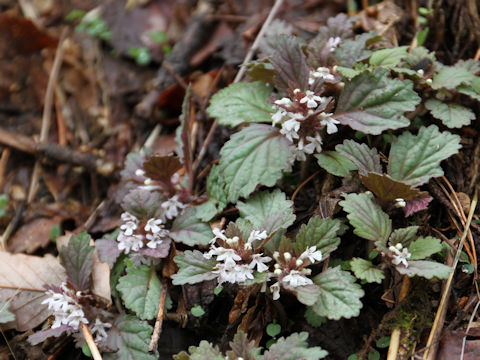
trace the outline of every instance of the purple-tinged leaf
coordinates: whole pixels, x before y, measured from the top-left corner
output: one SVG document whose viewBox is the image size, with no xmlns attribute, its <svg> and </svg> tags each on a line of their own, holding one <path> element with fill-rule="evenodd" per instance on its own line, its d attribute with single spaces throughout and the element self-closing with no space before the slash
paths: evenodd
<svg viewBox="0 0 480 360">
<path fill-rule="evenodd" d="M 154 360 L 158 358 L 154 355 L 149 353 L 148 350 L 151 334 L 153 329 L 147 322 L 140 320 L 133 316 L 125 315 L 119 315 L 114 322 L 111 329 L 108 332 L 108 336 L 106 342 L 106 347 L 116 352 L 112 354 L 108 354 L 104 353 L 104 360 Z"/>
<path fill-rule="evenodd" d="M 406 201 L 406 205 L 403 209 L 406 218 L 416 212 L 426 209 L 433 198 L 426 193 L 426 195 L 417 197 L 410 200 Z"/>
<path fill-rule="evenodd" d="M 63 324 L 58 327 L 54 329 L 51 328 L 47 330 L 39 331 L 29 336 L 27 340 L 32 345 L 36 345 L 42 342 L 51 337 L 58 337 L 62 335 L 66 332 L 70 332 L 71 333 L 76 331 L 72 328 L 72 327 L 68 325 Z"/>
<path fill-rule="evenodd" d="M 163 199 L 159 192 L 152 192 L 145 189 L 138 188 L 133 190 L 132 190 L 127 194 L 123 200 L 121 205 L 123 209 L 136 217 L 141 220 L 147 220 L 151 218 L 161 218 L 164 212 L 161 206 Z"/>
<path fill-rule="evenodd" d="M 328 352 L 318 347 L 314 347 L 308 348 L 307 340 L 308 336 L 308 332 L 302 332 L 300 333 L 294 333 L 286 338 L 280 337 L 264 354 L 263 360 L 295 360 L 299 359 L 310 360 L 316 360 L 321 359 L 327 356 Z"/>
<path fill-rule="evenodd" d="M 354 129 L 367 134 L 377 135 L 388 129 L 396 129 L 408 126 L 410 122 L 403 114 L 408 111 L 413 111 L 421 99 L 413 89 L 412 81 L 406 80 L 392 79 L 388 78 L 389 69 L 379 68 L 374 72 L 364 71 L 346 84 L 342 93 L 339 99 L 334 118 L 344 125 L 347 125 Z"/>
<path fill-rule="evenodd" d="M 371 172 L 367 176 L 361 175 L 360 176 L 361 181 L 366 188 L 373 192 L 381 204 L 385 205 L 394 201 L 400 198 L 406 201 L 411 200 L 417 197 L 428 196 L 428 193 L 419 191 L 420 190 L 402 182 L 393 180 L 391 177 L 385 174 L 380 174 Z"/>
<path fill-rule="evenodd" d="M 389 156 L 388 169 L 388 174 L 395 180 L 404 182 L 411 185 L 418 186 L 428 182 L 433 177 L 438 177 L 443 175 L 443 171 L 439 163 L 444 160 L 457 153 L 461 147 L 460 142 L 460 137 L 447 132 L 440 132 L 438 126 L 433 125 L 420 128 L 418 135 L 413 135 L 409 132 L 405 132 L 396 139 L 392 144 Z"/>
<path fill-rule="evenodd" d="M 236 359 L 241 358 L 245 360 L 256 360 L 259 349 L 255 348 L 255 340 L 249 341 L 247 335 L 243 331 L 239 331 L 234 337 L 233 341 L 229 342 L 231 350 L 232 351 L 228 351 L 227 354 L 228 359 Z"/>
<path fill-rule="evenodd" d="M 341 155 L 345 157 L 352 162 L 360 174 L 366 175 L 371 172 L 383 173 L 382 168 L 380 162 L 380 157 L 376 149 L 371 149 L 365 144 L 360 144 L 352 140 L 346 140 L 341 144 L 337 145 L 335 149 Z"/>
<path fill-rule="evenodd" d="M 135 181 L 141 184 L 145 179 L 135 174 L 138 169 L 142 169 L 142 166 L 145 160 L 145 156 L 141 154 L 137 153 L 129 153 L 126 158 L 125 162 L 125 166 L 121 173 L 121 177 L 123 181 Z"/>
<path fill-rule="evenodd" d="M 172 276 L 172 283 L 175 285 L 194 284 L 196 283 L 214 279 L 218 276 L 212 272 L 215 268 L 216 263 L 216 259 L 206 259 L 200 251 L 196 250 L 190 251 L 188 250 L 183 253 L 176 256 L 174 259 L 179 268 L 178 272 Z"/>
<path fill-rule="evenodd" d="M 201 245 L 207 245 L 213 237 L 210 225 L 208 223 L 200 221 L 196 216 L 196 212 L 195 208 L 191 207 L 184 210 L 174 221 L 170 230 L 170 237 L 176 242 L 180 242 L 190 246 Z"/>
<path fill-rule="evenodd" d="M 76 290 L 84 291 L 90 289 L 93 260 L 94 247 L 90 245 L 90 237 L 86 232 L 82 232 L 71 237 L 67 246 L 62 247 L 59 254 L 62 264 L 66 270 L 68 282 L 73 285 Z"/>
<path fill-rule="evenodd" d="M 354 233 L 358 236 L 375 242 L 379 241 L 385 245 L 391 232 L 392 222 L 386 213 L 382 210 L 380 206 L 374 203 L 372 194 L 368 192 L 359 194 L 353 193 L 344 195 L 345 200 L 341 201 L 339 204 L 343 207 L 344 211 L 348 213 L 347 217 L 350 223 L 354 228 Z"/>
<path fill-rule="evenodd" d="M 323 258 L 325 258 L 339 246 L 341 240 L 336 236 L 341 227 L 341 221 L 337 219 L 323 219 L 318 216 L 311 218 L 307 224 L 303 224 L 300 229 L 293 244 L 294 252 L 295 256 L 299 257 L 306 249 L 316 245 L 316 250 L 321 250 Z"/>
<path fill-rule="evenodd" d="M 147 177 L 152 179 L 161 184 L 162 188 L 165 190 L 175 193 L 174 186 L 171 181 L 172 176 L 179 170 L 183 167 L 178 157 L 172 156 L 159 156 L 155 155 L 147 159 L 143 164 L 143 168 Z"/>
<path fill-rule="evenodd" d="M 108 264 L 111 269 L 115 263 L 122 252 L 118 247 L 118 242 L 115 240 L 119 232 L 118 230 L 106 235 L 102 238 L 95 241 L 95 246 L 98 252 L 99 257 L 100 261 Z"/>
<path fill-rule="evenodd" d="M 314 283 L 319 287 L 321 291 L 320 295 L 312 308 L 318 315 L 326 317 L 333 320 L 337 320 L 343 317 L 348 318 L 354 317 L 359 315 L 362 304 L 360 298 L 364 296 L 364 292 L 359 284 L 355 283 L 356 278 L 348 272 L 340 269 L 340 265 L 336 267 L 328 269 L 313 278 Z"/>
<path fill-rule="evenodd" d="M 306 61 L 306 57 L 302 49 L 302 44 L 300 40 L 294 36 L 280 35 L 271 40 L 270 45 L 276 50 L 269 56 L 269 60 L 275 70 L 274 83 L 277 89 L 284 92 L 289 93 L 293 92 L 297 88 L 303 91 L 308 89 L 309 70 Z"/>
<path fill-rule="evenodd" d="M 188 349 L 188 354 L 185 350 L 173 356 L 173 360 L 224 360 L 225 358 L 221 352 L 218 347 L 202 339 L 198 347 L 194 346 L 190 346 Z M 233 359 L 239 359 L 234 357 Z"/>
<path fill-rule="evenodd" d="M 171 240 L 167 238 L 164 238 L 161 243 L 157 244 L 156 248 L 154 249 L 146 247 L 143 248 L 138 251 L 140 254 L 154 258 L 165 258 L 168 256 L 170 248 L 171 242 Z"/>
<path fill-rule="evenodd" d="M 439 279 L 447 279 L 452 269 L 452 268 L 446 265 L 439 263 L 431 261 L 418 260 L 416 261 L 408 261 L 408 267 L 406 267 L 402 264 L 395 267 L 398 272 L 403 275 L 406 275 L 410 277 L 416 276 L 420 276 L 424 277 L 428 279 L 435 277 Z"/>
<path fill-rule="evenodd" d="M 299 302 L 300 302 L 305 305 L 310 306 L 314 305 L 320 295 L 321 291 L 321 290 L 317 285 L 313 284 L 309 285 L 301 286 L 299 286 L 294 289 L 295 294 Z"/>
<path fill-rule="evenodd" d="M 360 61 L 364 60 L 368 58 L 372 52 L 366 49 L 367 40 L 368 41 L 379 36 L 375 32 L 371 31 L 372 32 L 360 34 L 355 36 L 355 39 L 347 39 L 341 42 L 337 50 L 336 48 L 334 57 L 336 64 L 341 65 L 348 68 L 352 68 L 354 64 Z"/>
</svg>

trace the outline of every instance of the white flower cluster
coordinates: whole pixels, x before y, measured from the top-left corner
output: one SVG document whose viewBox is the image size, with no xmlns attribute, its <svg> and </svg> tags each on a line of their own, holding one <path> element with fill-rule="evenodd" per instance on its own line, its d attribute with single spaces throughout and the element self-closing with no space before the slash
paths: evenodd
<svg viewBox="0 0 480 360">
<path fill-rule="evenodd" d="M 408 248 L 404 248 L 402 244 L 398 243 L 394 246 L 390 246 L 389 249 L 393 257 L 391 262 L 395 265 L 403 264 L 404 266 L 408 268 L 408 264 L 407 260 L 411 257 L 411 253 L 409 253 Z"/>
<path fill-rule="evenodd" d="M 118 244 L 118 248 L 126 254 L 130 253 L 132 251 L 139 251 L 144 245 L 145 238 L 147 241 L 146 246 L 154 250 L 169 234 L 168 230 L 164 229 L 163 220 L 150 218 L 141 230 L 140 226 L 140 221 L 133 215 L 127 212 L 126 212 L 121 215 L 121 217 L 124 222 L 120 227 L 120 232 L 117 238 Z"/>
<path fill-rule="evenodd" d="M 216 255 L 217 266 L 213 273 L 217 275 L 219 285 L 225 282 L 234 283 L 240 283 L 254 278 L 254 269 L 261 273 L 269 269 L 266 263 L 273 259 L 260 253 L 255 255 L 253 252 L 253 242 L 259 240 L 263 240 L 267 238 L 266 230 L 262 232 L 253 230 L 246 241 L 241 247 L 240 240 L 236 235 L 232 238 L 228 238 L 225 234 L 224 230 L 213 229 L 214 237 L 211 241 L 210 251 L 203 255 L 206 259 L 210 259 Z M 219 239 L 230 247 L 227 248 L 221 246 L 217 247 L 213 244 Z M 245 263 L 239 253 L 242 252 L 251 259 L 249 263 Z"/>
<path fill-rule="evenodd" d="M 329 52 L 334 52 L 341 42 L 341 38 L 339 37 L 330 37 L 327 42 L 326 47 L 328 48 Z"/>
<path fill-rule="evenodd" d="M 112 323 L 104 322 L 97 317 L 94 324 L 89 326 L 89 330 L 94 337 L 94 341 L 97 345 L 100 344 L 104 345 L 104 343 L 108 336 L 107 330 L 112 327 Z M 73 337 L 75 341 L 75 346 L 80 349 L 86 342 L 84 337 L 82 333 L 78 332 L 73 334 Z"/>
<path fill-rule="evenodd" d="M 178 199 L 178 195 L 174 195 L 174 196 L 170 198 L 166 201 L 161 204 L 161 206 L 164 210 L 164 216 L 168 219 L 172 219 L 178 216 L 179 214 L 179 210 L 184 209 L 186 205 L 179 201 Z"/>
<path fill-rule="evenodd" d="M 275 252 L 273 256 L 277 262 L 274 266 L 275 267 L 274 276 L 277 276 L 278 281 L 269 287 L 272 294 L 273 300 L 278 300 L 280 297 L 280 288 L 282 286 L 288 289 L 293 289 L 300 286 L 310 285 L 314 282 L 308 277 L 311 273 L 311 270 L 305 267 L 320 261 L 324 258 L 320 250 L 316 250 L 316 246 L 308 247 L 298 258 L 293 259 L 291 254 L 288 252 L 283 253 L 282 260 L 279 253 Z M 309 263 L 305 263 L 308 259 Z"/>
<path fill-rule="evenodd" d="M 322 139 L 319 133 L 317 132 L 301 137 L 299 133 L 303 121 L 309 116 L 314 113 L 319 106 L 325 106 L 330 100 L 327 98 L 316 95 L 314 91 L 310 90 L 306 90 L 303 94 L 303 97 L 298 96 L 298 98 L 293 100 L 289 98 L 285 97 L 274 102 L 273 108 L 277 110 L 272 116 L 272 126 L 281 125 L 280 133 L 284 135 L 289 141 L 296 144 L 296 159 L 302 161 L 306 160 L 306 154 L 318 153 L 322 151 Z M 325 127 L 328 134 L 332 134 L 338 131 L 337 126 L 340 122 L 332 117 L 333 113 L 321 112 L 317 115 L 321 125 Z M 335 82 L 335 77 L 331 74 L 329 69 L 321 67 L 310 73 L 309 84 L 312 85 L 318 77 L 326 81 Z M 301 89 L 295 89 L 294 94 L 299 94 Z"/>
<path fill-rule="evenodd" d="M 47 304 L 49 310 L 53 310 L 53 314 L 55 319 L 51 327 L 53 329 L 60 327 L 62 325 L 67 325 L 74 329 L 72 330 L 78 331 L 80 323 L 88 324 L 88 321 L 85 317 L 85 315 L 81 306 L 69 293 L 73 295 L 71 290 L 67 287 L 65 282 L 61 284 L 62 293 L 51 290 L 45 291 L 48 298 L 43 301 L 42 304 Z"/>
</svg>

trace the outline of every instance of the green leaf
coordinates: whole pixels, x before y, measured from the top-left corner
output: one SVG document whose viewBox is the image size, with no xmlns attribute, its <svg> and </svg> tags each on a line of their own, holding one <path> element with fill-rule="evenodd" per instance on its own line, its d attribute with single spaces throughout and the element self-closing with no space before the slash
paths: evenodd
<svg viewBox="0 0 480 360">
<path fill-rule="evenodd" d="M 261 352 L 260 348 L 255 348 L 255 340 L 249 341 L 247 334 L 242 331 L 238 331 L 235 335 L 233 340 L 229 343 L 232 350 L 227 352 L 227 358 L 230 360 L 237 360 L 242 357 L 245 360 L 253 360 L 258 358 Z"/>
<path fill-rule="evenodd" d="M 411 243 L 416 239 L 416 234 L 418 230 L 419 226 L 410 226 L 405 228 L 401 228 L 394 230 L 390 236 L 389 241 L 389 246 L 394 246 L 398 243 L 402 244 L 403 247 L 407 247 L 409 248 Z"/>
<path fill-rule="evenodd" d="M 388 129 L 396 129 L 408 126 L 410 121 L 402 115 L 408 111 L 413 111 L 420 101 L 420 97 L 413 90 L 413 83 L 407 80 L 389 79 L 388 76 L 389 69 L 380 68 L 373 72 L 365 71 L 347 83 L 339 99 L 334 118 L 343 124 L 367 134 L 377 135 Z"/>
<path fill-rule="evenodd" d="M 223 146 L 217 172 L 214 176 L 217 182 L 208 189 L 208 195 L 221 200 L 225 199 L 229 202 L 235 202 L 241 197 L 247 198 L 255 189 L 259 185 L 273 186 L 282 175 L 283 171 L 290 169 L 294 159 L 294 146 L 284 136 L 280 136 L 278 129 L 268 125 L 252 124 L 233 135 L 229 141 Z"/>
<path fill-rule="evenodd" d="M 276 323 L 271 323 L 267 325 L 266 329 L 266 333 L 271 337 L 276 337 L 281 331 L 281 325 Z"/>
<path fill-rule="evenodd" d="M 391 232 L 392 225 L 391 220 L 388 216 L 373 200 L 373 195 L 370 193 L 363 193 L 357 194 L 353 193 L 344 195 L 345 200 L 344 200 L 339 203 L 348 214 L 347 217 L 354 229 L 356 235 L 366 239 L 385 244 Z"/>
<path fill-rule="evenodd" d="M 366 281 L 370 283 L 375 282 L 380 284 L 382 280 L 383 280 L 385 276 L 382 270 L 375 267 L 370 261 L 360 258 L 355 257 L 350 261 L 351 269 L 354 273 L 357 278 Z"/>
<path fill-rule="evenodd" d="M 286 338 L 280 337 L 276 343 L 271 346 L 269 350 L 265 352 L 263 360 L 316 360 L 321 359 L 328 355 L 327 351 L 323 350 L 319 347 L 308 348 L 307 340 L 308 336 L 308 332 L 303 332 L 301 333 L 294 333 Z"/>
<path fill-rule="evenodd" d="M 336 267 L 328 269 L 313 278 L 314 283 L 320 287 L 321 291 L 319 298 L 312 308 L 318 315 L 327 317 L 328 319 L 337 320 L 343 317 L 348 318 L 358 316 L 362 307 L 362 303 L 359 299 L 364 296 L 364 292 L 359 284 L 355 284 L 355 277 L 349 273 L 340 269 L 340 265 Z"/>
<path fill-rule="evenodd" d="M 436 73 L 433 77 L 432 89 L 437 89 L 444 88 L 452 90 L 458 86 L 462 84 L 468 85 L 474 80 L 475 76 L 469 69 L 464 67 L 454 65 L 456 66 L 445 66 L 440 69 L 437 74 Z"/>
<path fill-rule="evenodd" d="M 319 327 L 327 321 L 328 320 L 324 317 L 318 315 L 313 311 L 311 307 L 307 307 L 304 316 L 306 320 L 311 326 L 315 327 Z"/>
<path fill-rule="evenodd" d="M 122 299 L 126 307 L 136 313 L 139 318 L 149 320 L 155 318 L 158 312 L 159 301 L 162 293 L 162 285 L 155 272 L 155 268 L 144 265 L 127 268 L 127 275 L 121 277 L 117 285 L 117 289 L 121 294 Z"/>
<path fill-rule="evenodd" d="M 457 104 L 449 103 L 447 104 L 435 99 L 429 99 L 425 104 L 426 108 L 431 112 L 432 116 L 442 121 L 444 125 L 450 128 L 459 128 L 463 126 L 470 125 L 471 121 L 475 119 L 475 115 L 473 111 L 467 108 Z"/>
<path fill-rule="evenodd" d="M 337 145 L 335 149 L 338 153 L 346 158 L 351 161 L 354 165 L 356 170 L 358 170 L 360 174 L 366 175 L 371 172 L 384 173 L 380 163 L 380 156 L 375 148 L 371 149 L 365 144 L 360 144 L 352 140 L 346 140 L 341 144 Z"/>
<path fill-rule="evenodd" d="M 0 302 L 0 324 L 5 323 L 16 320 L 15 319 L 15 315 L 9 311 L 10 303 L 8 302 Z"/>
<path fill-rule="evenodd" d="M 379 338 L 376 342 L 376 347 L 379 348 L 385 348 L 389 347 L 390 343 L 390 337 L 381 337 L 383 338 Z"/>
<path fill-rule="evenodd" d="M 408 261 L 408 268 L 402 265 L 396 266 L 397 271 L 401 274 L 406 275 L 410 277 L 416 276 L 420 276 L 424 277 L 428 279 L 435 277 L 439 279 L 446 279 L 449 275 L 452 268 L 443 264 L 431 261 L 418 260 L 416 261 Z"/>
<path fill-rule="evenodd" d="M 205 312 L 201 306 L 197 304 L 190 309 L 190 310 L 193 316 L 198 317 L 202 317 L 205 313 Z"/>
<path fill-rule="evenodd" d="M 398 47 L 378 50 L 373 53 L 370 58 L 370 64 L 376 66 L 380 66 L 389 68 L 397 66 L 403 58 L 405 58 L 408 54 L 407 49 L 408 51 L 409 46 L 400 46 Z"/>
<path fill-rule="evenodd" d="M 289 290 L 293 291 L 297 297 L 298 301 L 305 305 L 310 306 L 314 305 L 320 295 L 321 291 L 319 287 L 314 284 L 309 284 L 311 285 L 299 286 L 295 288 L 290 288 Z"/>
<path fill-rule="evenodd" d="M 341 177 L 345 177 L 349 175 L 351 170 L 356 170 L 357 168 L 348 158 L 335 151 L 323 151 L 322 153 L 314 155 L 317 159 L 319 166 L 326 170 L 328 172 L 336 176 Z"/>
<path fill-rule="evenodd" d="M 430 125 L 432 126 L 420 128 L 418 135 L 413 135 L 409 132 L 405 132 L 394 141 L 391 148 L 388 165 L 388 174 L 395 180 L 404 182 L 408 184 L 417 186 L 426 183 L 433 177 L 438 177 L 443 175 L 443 171 L 440 166 L 440 162 L 457 153 L 461 146 L 459 136 L 445 132 L 441 133 L 436 125 Z"/>
<path fill-rule="evenodd" d="M 353 69 L 346 67 L 341 66 L 337 66 L 336 71 L 343 76 L 350 80 L 351 79 L 360 74 L 362 72 L 359 70 Z"/>
<path fill-rule="evenodd" d="M 145 322 L 137 319 L 136 317 L 127 315 L 118 316 L 109 332 L 105 346 L 117 352 L 112 354 L 104 353 L 104 360 L 154 360 L 158 358 L 154 355 L 148 353 L 148 348 L 153 328 Z"/>
<path fill-rule="evenodd" d="M 323 258 L 325 258 L 339 246 L 341 240 L 337 237 L 337 233 L 340 229 L 341 225 L 341 221 L 337 219 L 332 219 L 328 218 L 324 219 L 318 216 L 315 216 L 310 219 L 307 225 L 303 224 L 300 229 L 296 237 L 295 243 L 293 245 L 295 256 L 299 256 L 308 248 L 316 245 L 316 250 L 321 250 Z"/>
<path fill-rule="evenodd" d="M 245 202 L 237 201 L 237 207 L 240 212 L 240 216 L 251 222 L 256 230 L 266 230 L 268 234 L 270 234 L 280 229 L 286 229 L 296 220 L 292 210 L 293 202 L 286 199 L 286 195 L 278 189 L 276 189 L 272 192 L 264 191 L 256 194 L 251 197 Z"/>
<path fill-rule="evenodd" d="M 217 118 L 220 125 L 235 127 L 242 123 L 257 122 L 266 122 L 271 123 L 271 116 L 274 111 L 271 104 L 268 104 L 267 101 L 273 89 L 262 82 L 240 82 L 232 84 L 216 93 L 211 100 L 207 112 L 210 117 Z"/>
<path fill-rule="evenodd" d="M 411 254 L 410 260 L 421 260 L 426 258 L 442 250 L 442 247 L 440 239 L 428 236 L 426 237 L 420 237 L 414 241 L 408 246 L 408 250 Z"/>
<path fill-rule="evenodd" d="M 90 236 L 84 231 L 76 235 L 73 235 L 70 239 L 67 246 L 63 246 L 60 251 L 60 260 L 66 271 L 68 281 L 78 290 L 82 291 L 89 290 L 91 285 L 91 277 L 93 262 L 93 257 L 94 247 L 90 245 Z"/>
<path fill-rule="evenodd" d="M 190 207 L 186 209 L 178 216 L 174 220 L 169 235 L 174 241 L 183 243 L 190 246 L 201 245 L 207 245 L 213 237 L 210 225 L 207 223 L 199 221 L 197 217 L 195 208 Z"/>
<path fill-rule="evenodd" d="M 197 250 L 190 251 L 188 250 L 181 254 L 177 255 L 174 259 L 179 268 L 178 272 L 172 276 L 172 283 L 175 285 L 194 284 L 200 282 L 215 279 L 217 276 L 211 272 L 215 269 L 216 259 L 207 259 L 203 257 L 203 253 Z"/>
<path fill-rule="evenodd" d="M 225 358 L 220 351 L 216 345 L 215 348 L 212 344 L 202 339 L 198 347 L 192 346 L 188 347 L 189 354 L 184 351 L 178 354 L 173 356 L 173 360 L 225 360 Z"/>
</svg>

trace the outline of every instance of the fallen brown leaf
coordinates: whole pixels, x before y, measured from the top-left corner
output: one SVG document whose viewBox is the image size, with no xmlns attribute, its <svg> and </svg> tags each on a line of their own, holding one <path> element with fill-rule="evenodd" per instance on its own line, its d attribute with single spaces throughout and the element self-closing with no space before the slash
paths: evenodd
<svg viewBox="0 0 480 360">
<path fill-rule="evenodd" d="M 58 259 L 48 254 L 43 257 L 32 256 L 21 254 L 13 254 L 6 252 L 0 252 L 0 301 L 10 301 L 10 311 L 15 314 L 15 321 L 4 325 L 8 328 L 14 328 L 19 331 L 26 331 L 34 328 L 43 322 L 43 321 L 52 314 L 42 302 L 46 297 L 44 294 L 45 290 L 44 285 L 51 285 L 59 286 L 66 278 L 65 270 L 60 264 Z"/>
</svg>

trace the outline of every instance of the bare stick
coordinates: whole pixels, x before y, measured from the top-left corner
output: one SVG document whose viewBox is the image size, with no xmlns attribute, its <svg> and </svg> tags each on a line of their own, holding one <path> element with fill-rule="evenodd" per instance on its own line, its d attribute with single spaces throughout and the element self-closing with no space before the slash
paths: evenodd
<svg viewBox="0 0 480 360">
<path fill-rule="evenodd" d="M 57 49 L 53 65 L 50 74 L 45 97 L 44 106 L 42 117 L 42 123 L 40 135 L 40 143 L 46 142 L 48 138 L 48 133 L 50 128 L 52 108 L 54 92 L 63 58 L 63 44 L 67 33 L 67 29 L 64 29 L 61 36 Z M 33 171 L 28 193 L 27 203 L 30 203 L 33 199 L 36 192 L 35 190 L 38 182 L 40 168 L 40 164 L 39 160 L 36 160 Z"/>
<path fill-rule="evenodd" d="M 390 343 L 387 356 L 387 360 L 396 360 L 398 352 L 400 339 L 401 332 L 399 328 L 395 328 L 392 332 L 391 334 Z"/>
<path fill-rule="evenodd" d="M 159 307 L 155 324 L 154 329 L 149 347 L 149 352 L 154 352 L 157 348 L 159 337 L 161 333 L 164 315 L 165 299 L 166 298 L 167 284 L 166 278 L 164 278 L 162 286 L 162 292 L 159 304 Z"/>
<path fill-rule="evenodd" d="M 476 207 L 478 198 L 478 191 L 476 190 L 472 200 L 468 216 L 460 242 L 458 246 L 454 261 L 452 265 L 452 269 L 446 282 L 441 299 L 432 328 L 430 332 L 423 357 L 424 360 L 431 360 L 435 359 L 437 347 L 437 340 L 443 326 L 444 316 L 446 312 L 447 302 L 450 294 L 452 281 L 461 253 Z"/>
<path fill-rule="evenodd" d="M 81 323 L 81 327 L 82 333 L 90 350 L 91 353 L 94 360 L 102 360 L 102 357 L 95 343 L 92 335 L 88 327 L 85 323 Z"/>
<path fill-rule="evenodd" d="M 243 61 L 233 83 L 239 82 L 245 73 L 246 69 L 245 65 L 252 59 L 254 54 L 257 49 L 262 38 L 284 0 L 276 0 L 276 1 L 263 25 L 250 49 Z M 212 139 L 215 131 L 219 120 L 215 119 L 211 126 L 204 142 L 199 152 L 199 154 L 193 166 L 194 172 L 195 172 L 198 166 L 206 151 L 206 150 Z"/>
</svg>

